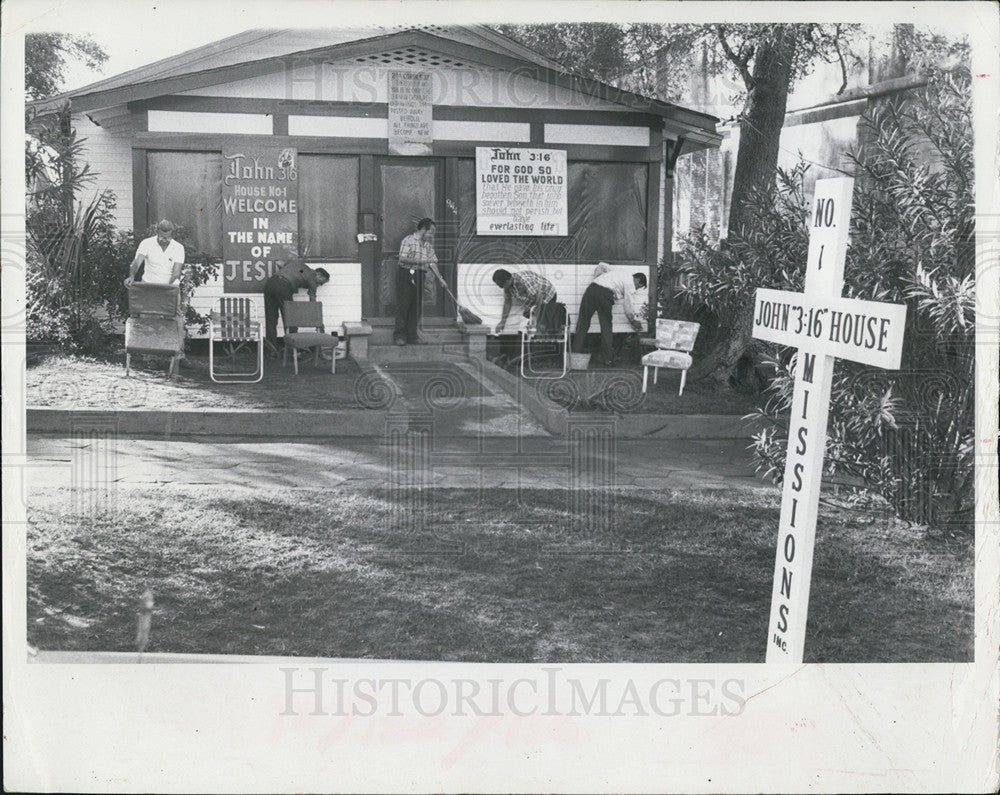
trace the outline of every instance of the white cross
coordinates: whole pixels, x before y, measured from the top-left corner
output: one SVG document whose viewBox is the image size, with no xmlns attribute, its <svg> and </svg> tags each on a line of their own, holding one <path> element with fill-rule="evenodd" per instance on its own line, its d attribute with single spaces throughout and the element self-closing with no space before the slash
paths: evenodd
<svg viewBox="0 0 1000 795">
<path fill-rule="evenodd" d="M 889 369 L 899 369 L 907 306 L 841 298 L 853 186 L 852 178 L 836 178 L 816 181 L 804 291 L 800 293 L 758 288 L 753 319 L 753 337 L 798 348 L 779 526 L 766 657 L 768 663 L 802 663 L 817 516 L 834 361 L 840 358 Z"/>
</svg>

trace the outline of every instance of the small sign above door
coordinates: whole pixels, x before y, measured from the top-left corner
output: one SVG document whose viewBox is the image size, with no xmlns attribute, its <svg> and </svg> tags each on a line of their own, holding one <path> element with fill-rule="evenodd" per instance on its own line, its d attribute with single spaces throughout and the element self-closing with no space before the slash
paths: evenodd
<svg viewBox="0 0 1000 795">
<path fill-rule="evenodd" d="M 431 74 L 423 73 L 394 71 L 389 73 L 388 122 L 388 152 L 393 155 L 428 156 L 432 155 L 432 91 Z"/>
</svg>

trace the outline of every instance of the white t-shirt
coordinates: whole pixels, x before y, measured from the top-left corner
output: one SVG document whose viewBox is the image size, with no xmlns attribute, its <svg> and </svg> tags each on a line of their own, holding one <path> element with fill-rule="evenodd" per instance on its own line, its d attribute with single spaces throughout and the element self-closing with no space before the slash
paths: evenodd
<svg viewBox="0 0 1000 795">
<path fill-rule="evenodd" d="M 152 236 L 141 241 L 137 249 L 137 254 L 141 254 L 146 256 L 145 268 L 141 279 L 147 283 L 169 284 L 175 263 L 184 263 L 185 252 L 183 246 L 175 240 L 171 240 L 165 250 L 160 247 L 156 237 Z"/>
</svg>

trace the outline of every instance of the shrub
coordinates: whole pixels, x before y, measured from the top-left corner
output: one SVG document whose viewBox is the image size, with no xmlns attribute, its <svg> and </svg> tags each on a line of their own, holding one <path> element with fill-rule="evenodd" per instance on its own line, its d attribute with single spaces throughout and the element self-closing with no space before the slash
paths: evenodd
<svg viewBox="0 0 1000 795">
<path fill-rule="evenodd" d="M 970 73 L 959 70 L 946 74 L 930 74 L 927 88 L 875 107 L 863 120 L 866 133 L 861 150 L 852 156 L 856 169 L 851 238 L 845 271 L 845 297 L 908 304 L 901 370 L 887 371 L 840 360 L 835 367 L 824 472 L 884 498 L 900 518 L 920 523 L 970 528 L 973 504 L 974 442 L 974 211 Z M 757 286 L 801 291 L 807 250 L 807 204 L 803 189 L 804 165 L 780 176 L 773 196 L 757 196 L 757 223 L 720 251 L 695 238 L 684 254 L 684 294 L 724 318 L 745 317 Z M 776 480 L 783 475 L 793 380 L 791 351 L 770 347 L 775 375 L 755 416 L 762 426 L 753 443 L 757 467 Z"/>
<path fill-rule="evenodd" d="M 27 209 L 26 332 L 28 340 L 49 342 L 91 353 L 99 352 L 106 342 L 108 334 L 127 316 L 127 293 L 124 283 L 136 250 L 137 238 L 131 231 L 120 231 L 114 226 L 115 194 L 107 190 L 98 193 L 86 206 L 77 200 L 77 194 L 95 178 L 86 165 L 80 165 L 81 142 L 70 125 L 67 107 L 44 119 L 27 118 L 28 128 L 32 134 L 26 144 Z M 187 243 L 187 264 L 180 285 L 187 297 L 214 275 L 217 266 Z M 207 329 L 207 319 L 189 307 L 186 322 Z M 184 229 L 177 229 L 178 241 L 185 243 Z"/>
</svg>

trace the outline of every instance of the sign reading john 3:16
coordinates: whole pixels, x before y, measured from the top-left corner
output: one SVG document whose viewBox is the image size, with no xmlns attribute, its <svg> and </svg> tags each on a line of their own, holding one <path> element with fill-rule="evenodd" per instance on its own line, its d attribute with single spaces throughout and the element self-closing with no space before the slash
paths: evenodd
<svg viewBox="0 0 1000 795">
<path fill-rule="evenodd" d="M 267 278 L 285 262 L 298 256 L 298 190 L 297 153 L 294 148 L 262 147 L 250 147 L 223 151 L 223 269 L 224 293 L 261 293 Z"/>
</svg>

